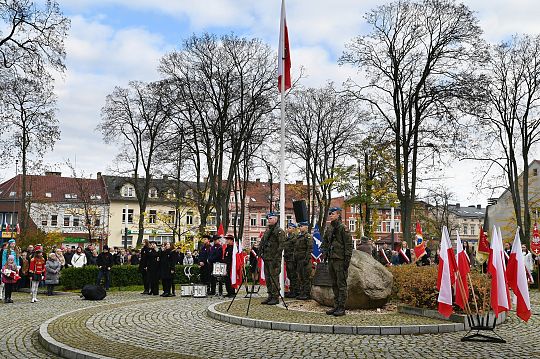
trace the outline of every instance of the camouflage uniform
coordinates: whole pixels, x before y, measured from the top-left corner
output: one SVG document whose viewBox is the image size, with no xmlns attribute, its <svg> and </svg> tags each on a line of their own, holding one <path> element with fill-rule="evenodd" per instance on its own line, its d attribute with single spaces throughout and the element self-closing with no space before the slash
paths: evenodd
<svg viewBox="0 0 540 359">
<path fill-rule="evenodd" d="M 311 261 L 312 239 L 309 232 L 304 233 L 300 232 L 297 237 L 294 255 L 294 260 L 295 260 L 298 278 L 298 290 L 299 292 L 298 299 L 308 299 L 310 295 L 311 283 L 310 278 L 312 266 L 311 265 Z"/>
<path fill-rule="evenodd" d="M 331 225 L 326 229 L 321 247 L 325 258 L 328 261 L 329 273 L 332 280 L 332 287 L 334 295 L 334 306 L 336 310 L 338 309 L 344 311 L 345 303 L 347 296 L 347 283 L 348 269 L 352 253 L 352 239 L 349 231 L 343 224 L 340 219 L 331 222 Z"/>
<path fill-rule="evenodd" d="M 276 223 L 275 225 L 269 226 L 265 232 L 261 240 L 260 245 L 261 256 L 264 261 L 264 270 L 268 294 L 269 295 L 268 299 L 273 299 L 277 300 L 279 297 L 280 286 L 279 285 L 279 278 L 281 262 L 281 256 L 285 239 L 285 232 Z"/>
<path fill-rule="evenodd" d="M 284 247 L 284 259 L 286 264 L 286 268 L 287 276 L 290 280 L 289 291 L 290 294 L 286 297 L 295 297 L 299 292 L 297 276 L 297 269 L 294 254 L 295 247 L 297 236 L 297 234 L 293 232 L 289 232 L 286 236 Z"/>
</svg>

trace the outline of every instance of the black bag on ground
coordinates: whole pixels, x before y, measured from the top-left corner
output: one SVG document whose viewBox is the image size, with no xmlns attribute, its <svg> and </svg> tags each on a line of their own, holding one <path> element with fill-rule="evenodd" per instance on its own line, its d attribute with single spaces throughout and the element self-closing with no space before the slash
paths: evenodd
<svg viewBox="0 0 540 359">
<path fill-rule="evenodd" d="M 105 298 L 106 296 L 106 292 L 104 288 L 100 286 L 92 285 L 89 284 L 84 286 L 81 291 L 81 295 L 87 300 L 101 300 Z"/>
</svg>

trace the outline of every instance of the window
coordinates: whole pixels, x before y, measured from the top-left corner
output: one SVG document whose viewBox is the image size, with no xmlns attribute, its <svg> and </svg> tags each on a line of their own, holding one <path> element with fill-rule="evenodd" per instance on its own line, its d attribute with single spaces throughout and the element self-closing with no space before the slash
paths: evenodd
<svg viewBox="0 0 540 359">
<path fill-rule="evenodd" d="M 101 224 L 100 217 L 96 216 L 94 219 L 94 225 L 95 227 L 99 227 Z"/>
<path fill-rule="evenodd" d="M 382 223 L 378 223 L 377 228 L 377 233 L 381 233 L 382 231 Z"/>
<path fill-rule="evenodd" d="M 46 198 L 51 198 L 52 197 L 52 193 L 48 192 L 46 192 L 45 195 Z"/>
<path fill-rule="evenodd" d="M 149 193 L 149 198 L 157 198 L 158 196 L 158 192 L 156 188 L 150 188 Z"/>
<path fill-rule="evenodd" d="M 254 247 L 256 245 L 258 238 L 259 237 L 250 237 L 250 247 Z"/>
<path fill-rule="evenodd" d="M 212 215 L 207 218 L 207 225 L 214 226 L 216 225 L 216 219 L 215 215 Z"/>
<path fill-rule="evenodd" d="M 47 226 L 48 224 L 48 216 L 46 215 L 42 215 L 41 218 L 41 225 L 43 226 Z"/>
<path fill-rule="evenodd" d="M 91 200 L 101 200 L 101 195 L 97 195 L 95 194 L 90 196 Z"/>
<path fill-rule="evenodd" d="M 471 235 L 475 235 L 476 234 L 475 231 L 476 225 L 472 224 L 470 227 L 470 233 Z"/>
<path fill-rule="evenodd" d="M 155 210 L 149 210 L 149 213 L 148 220 L 150 224 L 155 224 L 157 220 L 157 211 Z"/>
<path fill-rule="evenodd" d="M 51 226 L 56 227 L 58 224 L 58 215 L 51 215 Z"/>
<path fill-rule="evenodd" d="M 176 194 L 174 190 L 175 189 L 170 189 L 167 191 L 167 195 L 166 195 L 168 199 L 174 199 L 176 198 Z"/>
<path fill-rule="evenodd" d="M 64 216 L 63 219 L 63 225 L 66 227 L 70 226 L 70 216 Z"/>
<path fill-rule="evenodd" d="M 134 192 L 135 194 L 134 188 L 131 184 L 127 184 L 123 186 L 122 191 L 122 196 L 127 197 L 134 197 Z"/>
<path fill-rule="evenodd" d="M 251 214 L 250 217 L 250 226 L 256 226 L 257 224 L 257 215 L 255 214 Z"/>
<path fill-rule="evenodd" d="M 76 227 L 80 226 L 80 218 L 78 216 L 74 216 L 73 219 L 73 226 Z"/>
<path fill-rule="evenodd" d="M 538 169 L 534 168 L 536 169 L 533 169 L 533 176 L 537 176 L 538 174 Z"/>
<path fill-rule="evenodd" d="M 468 225 L 463 225 L 463 234 L 466 235 L 468 234 Z"/>
<path fill-rule="evenodd" d="M 265 218 L 261 218 L 261 226 L 267 226 L 267 218 L 263 217 Z"/>
<path fill-rule="evenodd" d="M 127 239 L 127 245 L 126 242 L 126 236 L 124 236 L 126 235 L 122 236 L 122 245 L 125 246 L 132 246 L 133 242 L 133 236 L 129 236 L 128 234 Z"/>
<path fill-rule="evenodd" d="M 396 233 L 401 232 L 401 225 L 400 221 L 397 221 L 397 219 L 394 223 L 394 230 Z"/>
<path fill-rule="evenodd" d="M 286 224 L 292 223 L 293 222 L 292 215 L 287 215 L 286 218 Z"/>
<path fill-rule="evenodd" d="M 349 219 L 349 231 L 351 232 L 355 232 L 356 230 L 356 220 L 354 219 Z"/>
<path fill-rule="evenodd" d="M 10 191 L 9 197 L 15 197 L 16 193 L 17 192 L 12 191 L 11 193 Z"/>
<path fill-rule="evenodd" d="M 32 191 L 27 191 L 26 193 L 26 197 L 32 197 Z"/>
<path fill-rule="evenodd" d="M 186 214 L 186 225 L 193 225 L 193 212 L 189 211 Z"/>
<path fill-rule="evenodd" d="M 168 222 L 170 224 L 174 224 L 175 220 L 175 211 L 168 211 L 167 223 Z"/>
<path fill-rule="evenodd" d="M 128 209 L 128 223 L 131 224 L 133 223 L 133 216 L 134 210 L 132 209 Z M 124 208 L 122 211 L 122 224 L 126 223 L 125 222 L 125 214 L 126 209 Z"/>
<path fill-rule="evenodd" d="M 159 245 L 161 245 L 166 242 L 171 242 L 172 244 L 172 236 L 169 236 L 165 235 L 163 236 L 149 236 L 149 241 L 154 241 Z"/>
</svg>

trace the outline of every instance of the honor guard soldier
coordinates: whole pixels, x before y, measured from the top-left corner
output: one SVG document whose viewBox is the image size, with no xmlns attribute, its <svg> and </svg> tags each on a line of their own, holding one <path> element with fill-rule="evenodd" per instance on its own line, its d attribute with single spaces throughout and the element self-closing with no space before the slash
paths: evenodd
<svg viewBox="0 0 540 359">
<path fill-rule="evenodd" d="M 266 280 L 268 294 L 268 298 L 260 303 L 262 304 L 275 305 L 279 303 L 279 293 L 280 291 L 279 278 L 283 246 L 285 241 L 285 231 L 277 225 L 279 217 L 276 213 L 271 212 L 266 215 L 268 226 L 260 242 L 260 255 L 264 262 L 264 272 Z"/>
<path fill-rule="evenodd" d="M 308 229 L 308 222 L 300 222 L 298 225 L 300 231 L 297 237 L 294 253 L 294 258 L 296 265 L 296 269 L 298 280 L 298 287 L 299 294 L 296 299 L 305 300 L 309 299 L 310 295 L 311 283 L 310 279 L 311 271 L 311 263 L 312 239 Z"/>
<path fill-rule="evenodd" d="M 288 298 L 293 298 L 299 295 L 299 290 L 297 276 L 297 271 L 295 259 L 294 254 L 296 243 L 297 235 L 296 230 L 297 226 L 293 222 L 287 224 L 287 233 L 284 246 L 284 258 L 286 266 L 286 272 L 290 282 L 289 290 L 284 296 Z"/>
<path fill-rule="evenodd" d="M 225 236 L 226 240 L 226 247 L 223 256 L 223 263 L 226 263 L 227 267 L 225 282 L 226 289 L 227 293 L 226 297 L 234 297 L 234 290 L 231 283 L 231 275 L 233 260 L 234 237 L 232 234 L 228 234 Z"/>
<path fill-rule="evenodd" d="M 341 220 L 341 208 L 337 207 L 333 207 L 329 209 L 329 219 L 331 222 L 330 227 L 326 229 L 321 247 L 324 260 L 328 262 L 329 273 L 332 281 L 332 287 L 334 295 L 334 307 L 326 312 L 327 315 L 341 316 L 345 315 L 345 304 L 347 296 L 347 282 L 348 270 L 352 254 L 352 239 L 348 230 L 343 224 Z"/>
</svg>

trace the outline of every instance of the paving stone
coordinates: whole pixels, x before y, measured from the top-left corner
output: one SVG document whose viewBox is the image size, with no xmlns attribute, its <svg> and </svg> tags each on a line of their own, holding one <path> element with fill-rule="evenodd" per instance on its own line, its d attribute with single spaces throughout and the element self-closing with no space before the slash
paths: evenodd
<svg viewBox="0 0 540 359">
<path fill-rule="evenodd" d="M 380 335 L 381 333 L 381 327 L 377 326 L 360 326 L 356 327 L 356 333 L 360 335 Z"/>
<path fill-rule="evenodd" d="M 337 334 L 356 334 L 356 327 L 352 326 L 345 326 L 335 325 L 334 328 L 334 333 Z"/>
<path fill-rule="evenodd" d="M 391 335 L 400 334 L 400 327 L 386 326 L 382 326 L 380 327 L 381 333 L 381 335 Z"/>
<path fill-rule="evenodd" d="M 420 332 L 420 330 L 418 326 L 410 325 L 412 326 L 405 326 L 401 327 L 401 333 L 402 335 L 411 334 L 419 334 Z"/>
<path fill-rule="evenodd" d="M 439 330 L 438 325 L 419 325 L 419 330 L 420 334 L 426 334 L 430 333 L 431 334 L 435 334 L 439 332 Z"/>
</svg>

